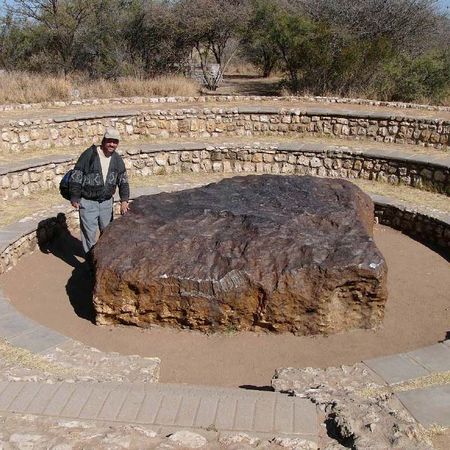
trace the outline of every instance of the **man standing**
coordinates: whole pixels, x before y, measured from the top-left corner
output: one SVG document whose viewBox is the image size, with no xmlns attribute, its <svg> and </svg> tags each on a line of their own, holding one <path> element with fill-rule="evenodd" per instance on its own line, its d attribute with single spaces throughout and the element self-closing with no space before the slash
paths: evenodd
<svg viewBox="0 0 450 450">
<path fill-rule="evenodd" d="M 120 211 L 122 215 L 128 212 L 129 187 L 125 165 L 122 158 L 116 151 L 121 137 L 115 128 L 107 128 L 100 146 L 93 145 L 82 153 L 77 162 L 70 178 L 71 205 L 79 211 L 82 244 L 88 261 L 91 262 L 91 250 L 95 244 L 97 229 L 101 233 L 112 220 L 113 212 L 113 196 L 117 186 L 119 189 L 120 203 Z"/>
</svg>

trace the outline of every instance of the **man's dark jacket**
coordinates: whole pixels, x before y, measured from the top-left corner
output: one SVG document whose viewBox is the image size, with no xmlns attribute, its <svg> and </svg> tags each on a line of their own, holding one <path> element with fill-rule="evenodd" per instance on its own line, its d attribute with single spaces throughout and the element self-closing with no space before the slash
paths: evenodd
<svg viewBox="0 0 450 450">
<path fill-rule="evenodd" d="M 104 184 L 100 160 L 95 144 L 81 154 L 72 172 L 70 179 L 70 193 L 72 202 L 79 202 L 81 198 L 99 201 L 104 201 L 109 199 L 114 195 L 117 185 L 119 189 L 120 201 L 129 201 L 129 185 L 125 165 L 121 156 L 114 152 L 111 156 L 110 166 Z"/>
</svg>

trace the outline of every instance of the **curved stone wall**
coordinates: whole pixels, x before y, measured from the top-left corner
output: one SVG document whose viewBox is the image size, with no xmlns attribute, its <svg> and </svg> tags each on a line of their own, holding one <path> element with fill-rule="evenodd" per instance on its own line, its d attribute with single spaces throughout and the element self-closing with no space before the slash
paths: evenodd
<svg viewBox="0 0 450 450">
<path fill-rule="evenodd" d="M 50 108 L 63 108 L 75 106 L 115 105 L 120 104 L 124 105 L 135 104 L 162 103 L 217 103 L 254 101 L 261 102 L 309 102 L 313 103 L 362 105 L 403 109 L 419 109 L 433 111 L 450 111 L 450 107 L 446 106 L 421 104 L 400 102 L 391 102 L 376 100 L 356 98 L 331 97 L 317 96 L 280 96 L 276 97 L 260 96 L 224 95 L 204 95 L 191 97 L 182 96 L 166 97 L 146 97 L 140 96 L 130 97 L 77 99 L 37 103 L 15 104 L 0 104 L 0 111 L 29 110 L 36 110 Z"/>
<path fill-rule="evenodd" d="M 440 212 L 428 210 L 403 203 L 400 203 L 388 198 L 376 195 L 371 195 L 375 205 L 375 216 L 379 223 L 401 231 L 412 238 L 421 242 L 442 254 L 443 257 L 450 261 L 450 214 L 445 214 Z"/>
<path fill-rule="evenodd" d="M 188 108 L 142 111 L 124 111 L 111 114 L 85 113 L 55 116 L 47 119 L 33 119 L 10 121 L 0 127 L 0 152 L 19 152 L 30 149 L 87 145 L 100 140 L 106 126 L 115 126 L 126 140 L 144 138 L 163 139 L 171 137 L 187 139 L 226 136 L 325 136 L 350 140 L 359 140 L 427 146 L 444 149 L 449 145 L 450 120 L 421 117 L 396 116 L 389 112 L 372 112 L 336 110 L 323 108 L 293 109 L 257 106 L 252 106 L 228 108 Z"/>
<path fill-rule="evenodd" d="M 222 144 L 210 145 L 202 143 L 192 144 L 143 144 L 123 150 L 123 154 L 126 166 L 130 174 L 144 176 L 178 173 L 214 172 L 219 173 L 259 173 L 313 175 L 354 179 L 359 178 L 389 183 L 394 185 L 401 184 L 442 193 L 450 194 L 450 164 L 444 160 L 438 160 L 420 155 L 388 154 L 371 149 L 357 151 L 346 148 L 321 144 L 303 144 L 299 142 L 293 143 L 279 145 L 269 144 Z M 57 188 L 64 173 L 72 167 L 75 161 L 72 156 L 45 157 L 7 165 L 0 166 L 0 198 L 4 200 L 26 196 L 34 192 Z"/>
</svg>

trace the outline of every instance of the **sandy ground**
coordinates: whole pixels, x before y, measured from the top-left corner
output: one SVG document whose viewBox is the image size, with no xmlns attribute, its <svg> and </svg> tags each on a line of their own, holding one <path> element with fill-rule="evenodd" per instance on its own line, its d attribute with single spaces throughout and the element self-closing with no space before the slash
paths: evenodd
<svg viewBox="0 0 450 450">
<path fill-rule="evenodd" d="M 92 323 L 91 289 L 92 282 L 80 256 L 80 244 L 77 238 L 68 235 L 62 238 L 46 253 L 39 251 L 24 257 L 15 268 L 0 277 L 0 286 L 19 310 L 40 323 L 101 350 L 160 357 L 162 361 L 161 382 L 167 382 L 235 386 L 268 386 L 275 369 L 279 367 L 324 367 L 334 365 L 355 363 L 363 359 L 405 351 L 436 343 L 450 334 L 450 266 L 446 260 L 417 242 L 387 227 L 375 226 L 375 239 L 388 264 L 389 272 L 388 282 L 389 296 L 384 324 L 379 330 L 356 330 L 327 337 L 300 337 L 289 334 L 281 335 L 247 333 L 205 335 L 198 332 L 156 328 L 145 330 L 133 327 L 98 327 Z"/>
</svg>

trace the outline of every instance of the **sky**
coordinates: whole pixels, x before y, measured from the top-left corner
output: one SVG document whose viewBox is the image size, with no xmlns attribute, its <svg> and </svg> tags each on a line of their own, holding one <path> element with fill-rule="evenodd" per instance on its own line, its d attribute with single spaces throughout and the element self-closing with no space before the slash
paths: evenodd
<svg viewBox="0 0 450 450">
<path fill-rule="evenodd" d="M 438 2 L 442 9 L 443 7 L 444 11 L 446 9 L 450 14 L 450 0 L 441 0 Z"/>
</svg>

